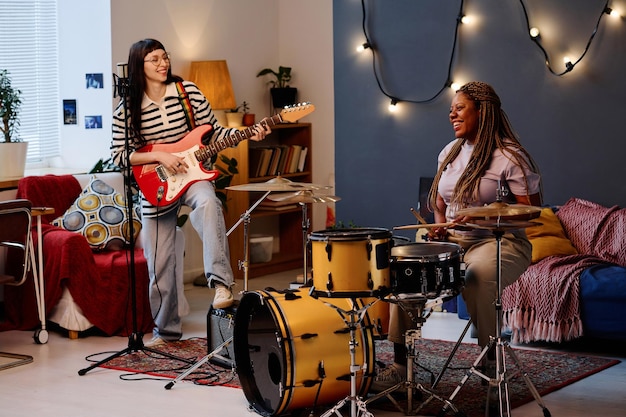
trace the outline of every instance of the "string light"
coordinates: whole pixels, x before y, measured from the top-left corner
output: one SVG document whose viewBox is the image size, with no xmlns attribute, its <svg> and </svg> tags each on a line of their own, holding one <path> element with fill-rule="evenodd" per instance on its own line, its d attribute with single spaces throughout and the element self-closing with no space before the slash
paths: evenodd
<svg viewBox="0 0 626 417">
<path fill-rule="evenodd" d="M 392 98 L 390 103 L 388 107 L 389 112 L 393 113 L 397 111 L 397 108 L 398 100 L 394 98 Z"/>
<path fill-rule="evenodd" d="M 531 27 L 533 28 L 530 28 L 529 33 L 531 37 L 531 38 L 535 39 L 539 38 L 540 34 L 539 29 L 535 27 Z"/>
<path fill-rule="evenodd" d="M 373 47 L 367 32 L 366 24 L 367 20 L 365 2 L 365 0 L 361 0 L 362 12 L 362 29 L 367 41 L 356 47 L 358 52 L 362 52 L 366 49 L 371 49 L 373 62 L 373 70 L 376 81 L 381 92 L 391 100 L 389 107 L 390 112 L 396 111 L 398 102 L 403 101 L 418 104 L 432 102 L 444 92 L 448 88 L 456 91 L 460 88 L 460 84 L 451 81 L 452 68 L 459 34 L 459 28 L 461 24 L 471 23 L 473 19 L 467 16 L 463 13 L 464 1 L 460 1 L 459 11 L 457 16 L 453 43 L 448 68 L 446 82 L 431 98 L 420 100 L 400 99 L 388 93 L 383 86 L 379 76 L 377 68 L 376 51 Z M 524 14 L 530 39 L 539 47 L 545 58 L 545 64 L 550 72 L 554 75 L 561 76 L 572 71 L 577 64 L 582 60 L 588 51 L 600 25 L 601 20 L 604 15 L 610 16 L 613 18 L 621 17 L 621 13 L 609 7 L 608 8 L 609 0 L 607 0 L 598 19 L 590 37 L 582 54 L 577 60 L 573 61 L 569 57 L 564 58 L 565 70 L 558 72 L 553 69 L 546 51 L 540 43 L 541 38 L 540 31 L 537 27 L 531 27 L 526 7 L 523 0 L 519 1 Z"/>
<path fill-rule="evenodd" d="M 607 0 L 592 32 L 583 52 L 579 58 L 574 62 L 569 58 L 564 58 L 565 70 L 561 72 L 558 72 L 553 69 L 546 51 L 543 47 L 540 42 L 539 30 L 533 27 L 531 28 L 527 11 L 523 0 L 519 0 L 522 7 L 531 39 L 541 50 L 545 59 L 545 63 L 549 71 L 554 75 L 561 76 L 572 71 L 577 64 L 582 60 L 588 51 L 599 27 L 602 18 L 605 14 L 610 15 L 612 14 L 612 9 L 608 7 L 609 0 Z M 532 35 L 536 32 L 536 36 Z"/>
<path fill-rule="evenodd" d="M 360 53 L 361 52 L 362 52 L 366 49 L 370 48 L 370 44 L 366 42 L 359 45 L 356 47 L 356 51 Z"/>
</svg>

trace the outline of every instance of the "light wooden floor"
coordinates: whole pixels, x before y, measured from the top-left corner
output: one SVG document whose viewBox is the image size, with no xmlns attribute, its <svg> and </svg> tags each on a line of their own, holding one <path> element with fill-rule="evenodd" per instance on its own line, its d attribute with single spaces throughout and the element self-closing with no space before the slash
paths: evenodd
<svg viewBox="0 0 626 417">
<path fill-rule="evenodd" d="M 0 372 L 0 416 L 58 417 L 195 416 L 235 416 L 258 415 L 249 411 L 243 391 L 234 388 L 198 386 L 182 381 L 169 390 L 164 389 L 166 382 L 149 380 L 135 381 L 124 381 L 119 378 L 121 372 L 97 368 L 80 377 L 77 372 L 91 364 L 84 359 L 89 355 L 104 352 L 103 358 L 128 346 L 127 338 L 92 336 L 71 341 L 58 333 L 51 332 L 50 341 L 44 345 L 33 344 L 32 332 L 11 331 L 0 333 L 0 351 L 34 355 L 33 363 Z M 626 363 L 622 363 L 543 397 L 553 417 L 623 416 L 626 406 Z M 199 336 L 206 337 L 206 316 L 213 294 L 211 289 L 190 286 L 186 292 L 192 311 L 184 320 L 184 338 Z M 434 313 L 425 323 L 422 337 L 455 341 L 467 322 L 450 313 Z M 252 291 L 270 286 L 280 289 L 287 288 L 299 270 L 251 280 L 247 289 Z M 589 352 L 596 355 L 625 358 L 624 350 L 614 344 L 600 343 L 595 345 L 566 347 L 570 350 Z M 518 417 L 543 416 L 542 412 L 535 401 L 513 410 L 512 415 Z M 400 416 L 404 413 L 373 411 L 377 417 Z M 243 290 L 243 283 L 239 282 L 238 290 Z M 474 341 L 467 336 L 465 341 Z M 345 417 L 351 414 L 346 410 Z"/>
</svg>

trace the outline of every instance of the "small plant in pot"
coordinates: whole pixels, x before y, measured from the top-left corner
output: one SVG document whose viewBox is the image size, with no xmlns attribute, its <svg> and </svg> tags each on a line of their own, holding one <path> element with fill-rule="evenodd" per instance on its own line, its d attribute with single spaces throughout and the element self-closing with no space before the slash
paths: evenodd
<svg viewBox="0 0 626 417">
<path fill-rule="evenodd" d="M 4 142 L 18 142 L 17 133 L 20 124 L 19 117 L 19 111 L 22 103 L 21 96 L 21 91 L 12 87 L 11 79 L 7 70 L 0 70 L 0 118 L 2 122 L 0 126 L 0 130 L 4 137 Z"/>
<path fill-rule="evenodd" d="M 0 142 L 0 177 L 22 177 L 24 173 L 28 143 L 20 140 L 18 136 L 18 131 L 20 124 L 20 109 L 22 102 L 21 91 L 13 87 L 7 70 L 4 69 L 0 71 L 0 128 L 3 138 Z"/>
<path fill-rule="evenodd" d="M 292 68 L 290 67 L 279 66 L 278 71 L 273 70 L 270 68 L 266 68 L 260 71 L 257 75 L 257 77 L 268 75 L 272 75 L 274 77 L 267 83 L 271 85 L 270 92 L 274 109 L 275 108 L 283 108 L 286 106 L 292 105 L 296 103 L 297 89 L 289 86 L 289 82 L 291 79 L 291 72 Z"/>
<path fill-rule="evenodd" d="M 230 109 L 225 112 L 227 120 L 228 127 L 239 127 L 243 125 L 243 118 L 249 109 L 248 103 L 244 100 L 241 104 L 234 108 Z"/>
</svg>

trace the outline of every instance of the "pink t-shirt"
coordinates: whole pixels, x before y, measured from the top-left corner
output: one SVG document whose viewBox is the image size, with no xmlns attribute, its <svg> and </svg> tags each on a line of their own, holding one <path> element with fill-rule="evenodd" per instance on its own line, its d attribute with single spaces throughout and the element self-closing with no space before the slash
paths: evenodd
<svg viewBox="0 0 626 417">
<path fill-rule="evenodd" d="M 507 195 L 502 197 L 502 201 L 509 203 L 516 203 L 514 195 L 531 195 L 540 192 L 540 175 L 526 169 L 526 178 L 528 182 L 528 190 L 524 178 L 524 169 L 513 162 L 510 158 L 512 150 L 505 150 L 495 149 L 490 165 L 481 179 L 479 187 L 479 200 L 467 202 L 465 206 L 470 207 L 487 205 L 496 201 L 497 196 L 498 182 L 509 191 Z M 470 160 L 474 145 L 466 142 L 462 147 L 460 153 L 455 160 L 450 163 L 442 175 L 438 187 L 438 191 L 447 205 L 446 218 L 450 221 L 455 218 L 456 209 L 450 206 L 451 197 L 457 182 Z M 458 139 L 454 139 L 440 153 L 438 159 L 438 167 L 442 163 Z M 509 151 L 509 158 L 504 154 Z M 521 157 L 526 160 L 525 156 L 520 153 Z"/>
</svg>

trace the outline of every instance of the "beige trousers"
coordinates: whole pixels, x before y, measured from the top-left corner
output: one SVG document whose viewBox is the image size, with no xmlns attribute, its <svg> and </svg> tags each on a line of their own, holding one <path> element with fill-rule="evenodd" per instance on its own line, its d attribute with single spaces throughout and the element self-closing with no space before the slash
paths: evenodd
<svg viewBox="0 0 626 417">
<path fill-rule="evenodd" d="M 464 237 L 459 235 L 450 235 L 449 241 L 460 245 L 464 249 L 463 260 L 466 268 L 465 283 L 462 293 L 469 314 L 478 332 L 478 344 L 483 347 L 489 343 L 490 336 L 495 336 L 496 330 L 496 315 L 495 302 L 497 298 L 497 285 L 496 281 L 497 265 L 497 242 L 495 236 L 490 236 L 475 238 Z M 517 280 L 530 264 L 532 248 L 523 230 L 504 234 L 501 240 L 501 286 L 502 290 Z M 412 322 L 407 314 L 396 304 L 390 303 L 390 316 L 388 340 L 400 344 L 404 344 L 404 332 L 412 327 Z"/>
</svg>

